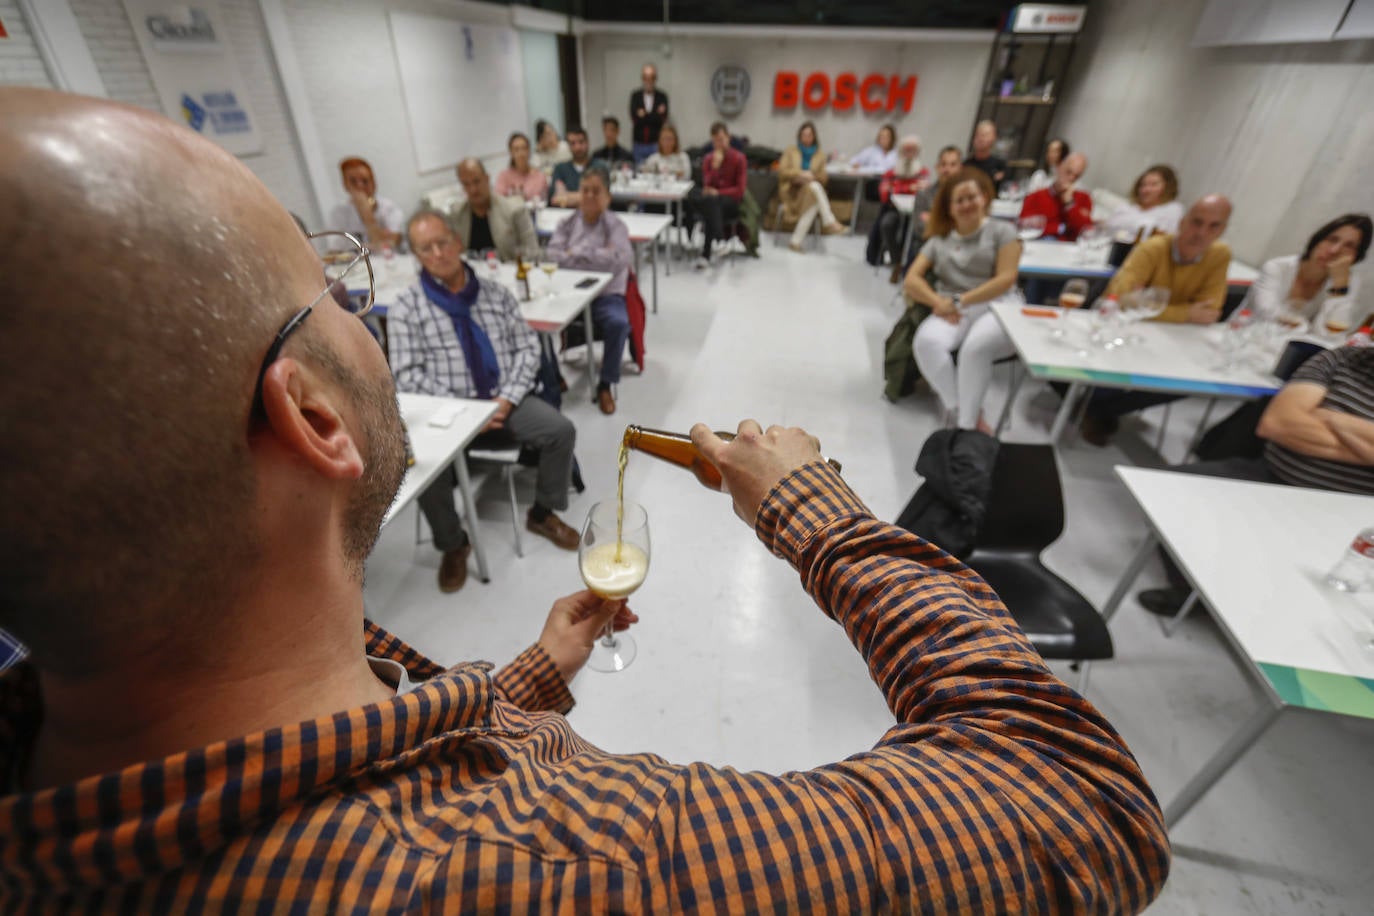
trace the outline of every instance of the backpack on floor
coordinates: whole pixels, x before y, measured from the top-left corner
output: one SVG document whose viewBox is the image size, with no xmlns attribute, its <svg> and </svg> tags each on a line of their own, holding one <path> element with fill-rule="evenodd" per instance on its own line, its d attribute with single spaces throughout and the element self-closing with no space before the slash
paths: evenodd
<svg viewBox="0 0 1374 916">
<path fill-rule="evenodd" d="M 930 307 L 917 303 L 911 303 L 889 333 L 884 346 L 884 396 L 892 403 L 913 392 L 921 376 L 915 361 L 912 346 L 917 327 L 931 312 Z"/>
</svg>

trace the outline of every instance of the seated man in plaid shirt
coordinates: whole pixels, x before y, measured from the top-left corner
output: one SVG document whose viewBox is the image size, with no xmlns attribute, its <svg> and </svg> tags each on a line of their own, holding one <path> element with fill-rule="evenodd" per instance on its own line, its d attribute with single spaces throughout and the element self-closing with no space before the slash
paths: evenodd
<svg viewBox="0 0 1374 916">
<path fill-rule="evenodd" d="M 415 283 L 401 295 L 388 312 L 388 350 L 397 389 L 409 393 L 495 400 L 500 406 L 474 444 L 504 432 L 521 445 L 540 450 L 535 502 L 527 514 L 526 527 L 564 549 L 576 550 L 580 535 L 553 512 L 567 508 L 576 432 L 571 420 L 532 393 L 541 356 L 537 336 L 524 319 L 514 296 L 501 284 L 465 267 L 462 242 L 439 211 L 423 209 L 407 221 L 407 239 L 423 268 Z M 459 520 L 454 501 L 455 474 L 451 468 L 418 498 L 433 531 L 435 547 L 443 552 L 438 585 L 443 592 L 455 592 L 465 583 L 470 544 Z"/>
<path fill-rule="evenodd" d="M 369 912 L 1112 913 L 1140 911 L 1159 894 L 1168 871 L 1169 847 L 1155 798 L 1125 743 L 1093 705 L 1056 679 L 985 581 L 940 548 L 874 517 L 803 432 L 743 422 L 730 443 L 698 423 L 692 439 L 723 476 L 730 496 L 711 500 L 722 518 L 733 508 L 861 654 L 892 715 L 891 727 L 839 762 L 779 775 L 602 750 L 577 735 L 563 714 L 599 627 L 634 623 L 626 607 L 583 591 L 556 601 L 537 642 L 499 672 L 480 662 L 444 668 L 364 620 L 363 565 L 404 473 L 403 430 L 388 364 L 363 323 L 329 297 L 317 255 L 283 208 L 239 159 L 194 132 L 148 110 L 21 87 L 0 91 L 0 212 L 19 217 L 0 224 L 6 331 L 0 335 L 0 626 L 27 644 L 31 656 L 0 675 L 0 912 Z M 721 586 L 702 583 L 701 600 L 718 600 Z M 192 278 L 204 307 L 187 306 Z"/>
</svg>

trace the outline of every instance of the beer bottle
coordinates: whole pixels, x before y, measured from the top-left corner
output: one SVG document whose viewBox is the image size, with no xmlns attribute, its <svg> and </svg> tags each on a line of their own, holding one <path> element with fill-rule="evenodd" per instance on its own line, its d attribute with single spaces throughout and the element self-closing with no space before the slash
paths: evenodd
<svg viewBox="0 0 1374 916">
<path fill-rule="evenodd" d="M 531 300 L 531 296 L 528 267 L 524 261 L 522 255 L 517 254 L 517 268 L 515 276 L 517 288 L 517 294 L 521 302 L 527 302 Z"/>
<path fill-rule="evenodd" d="M 722 490 L 722 477 L 718 469 L 702 455 L 688 435 L 644 428 L 634 424 L 627 426 L 622 442 L 624 448 L 637 450 L 691 471 L 703 486 L 716 491 Z M 715 435 L 728 442 L 735 438 L 735 433 L 716 431 Z M 838 473 L 842 466 L 833 459 L 825 459 Z"/>
</svg>

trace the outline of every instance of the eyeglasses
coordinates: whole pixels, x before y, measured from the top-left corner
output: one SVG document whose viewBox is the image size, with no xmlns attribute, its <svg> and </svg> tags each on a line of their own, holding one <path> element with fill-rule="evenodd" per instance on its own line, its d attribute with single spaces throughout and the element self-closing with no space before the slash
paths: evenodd
<svg viewBox="0 0 1374 916">
<path fill-rule="evenodd" d="M 354 235 L 339 230 L 306 234 L 325 263 L 324 276 L 327 285 L 310 303 L 291 317 L 277 333 L 263 360 L 258 373 L 252 402 L 254 413 L 262 411 L 262 387 L 266 371 L 278 358 L 287 338 L 302 325 L 315 306 L 328 296 L 346 311 L 361 318 L 371 311 L 375 296 L 375 280 L 368 250 Z M 366 295 L 349 295 L 348 281 L 353 278 L 361 282 L 361 271 L 351 277 L 359 263 L 365 266 L 367 279 Z M 341 270 L 335 269 L 340 262 L 345 265 Z"/>
<path fill-rule="evenodd" d="M 417 246 L 412 249 L 417 256 L 424 257 L 429 257 L 436 253 L 452 246 L 457 240 L 456 236 L 451 235 L 443 239 L 433 241 L 421 246 Z"/>
</svg>

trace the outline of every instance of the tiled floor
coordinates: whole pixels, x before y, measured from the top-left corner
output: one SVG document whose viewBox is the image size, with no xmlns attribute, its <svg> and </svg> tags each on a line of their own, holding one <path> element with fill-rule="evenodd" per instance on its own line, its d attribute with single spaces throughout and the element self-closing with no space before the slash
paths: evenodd
<svg viewBox="0 0 1374 916">
<path fill-rule="evenodd" d="M 569 717 L 581 734 L 608 750 L 657 752 L 667 758 L 773 771 L 810 767 L 869 748 L 892 719 L 844 634 L 817 611 L 788 567 L 768 554 L 731 512 L 726 499 L 703 490 L 688 474 L 637 455 L 628 466 L 626 494 L 648 507 L 653 533 L 651 575 L 631 603 L 643 619 L 634 632 L 640 656 L 628 670 L 612 675 L 584 672 L 572 686 L 580 704 Z M 919 482 L 911 469 L 921 442 L 936 426 L 929 394 L 891 406 L 880 397 L 882 341 L 898 313 L 885 278 L 862 264 L 860 239 L 827 238 L 825 254 L 797 255 L 766 242 L 761 259 L 660 278 L 660 313 L 648 317 L 648 367 L 642 376 L 625 375 L 617 414 L 603 417 L 576 385 L 564 408 L 578 425 L 578 456 L 589 487 L 564 515 L 577 528 L 593 501 L 614 496 L 616 447 L 628 422 L 684 431 L 698 419 L 731 430 L 741 417 L 805 427 L 820 437 L 827 453 L 843 462 L 846 478 L 879 517 L 894 518 Z M 1151 914 L 1372 913 L 1374 904 L 1374 723 L 1290 711 L 1177 827 L 1173 876 Z M 553 598 L 581 588 L 574 556 L 529 536 L 523 560 L 514 555 L 508 505 L 496 480 L 482 490 L 479 525 L 493 566 L 490 585 L 472 579 L 457 596 L 441 596 L 435 586 L 438 557 L 430 547 L 414 545 L 413 509 L 387 528 L 367 571 L 370 615 L 445 664 L 476 657 L 503 662 L 536 637 Z M 1129 600 L 1112 623 L 1118 658 L 1095 666 L 1089 696 L 1126 737 L 1161 799 L 1169 799 L 1255 706 L 1258 699 L 1205 614 L 1195 614 L 1172 640 L 1164 638 L 1156 620 Z M 1060 452 L 1069 520 L 1065 536 L 1047 552 L 1046 561 L 1100 606 L 1143 533 L 1143 523 L 1111 470 L 1127 453 L 1077 444 Z M 1056 400 L 1030 384 L 1021 395 L 1008 439 L 1043 441 Z M 1158 409 L 1122 438 L 1132 460 L 1148 461 Z M 1177 405 L 1163 452 L 1176 460 L 1198 409 Z M 1006 376 L 1000 370 L 988 409 L 1000 409 Z"/>
</svg>

